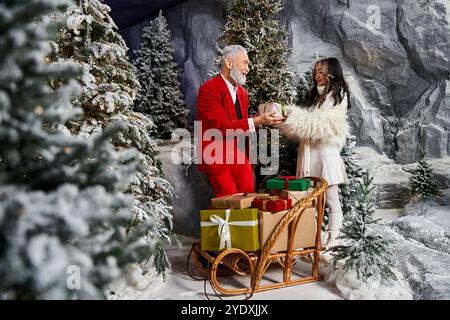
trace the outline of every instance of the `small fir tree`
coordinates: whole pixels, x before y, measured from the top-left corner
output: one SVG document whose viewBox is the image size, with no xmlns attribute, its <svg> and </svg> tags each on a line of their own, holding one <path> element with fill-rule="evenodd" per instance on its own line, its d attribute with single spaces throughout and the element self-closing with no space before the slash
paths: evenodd
<svg viewBox="0 0 450 320">
<path fill-rule="evenodd" d="M 144 113 L 150 116 L 156 126 L 152 131 L 152 136 L 165 139 L 170 138 L 173 131 L 177 128 L 186 128 L 188 110 L 184 101 L 180 88 L 180 84 L 179 80 L 181 76 L 173 57 L 175 51 L 174 47 L 170 41 L 170 32 L 168 29 L 166 20 L 160 11 L 159 15 L 151 21 L 149 25 L 143 29 L 141 49 L 137 51 L 138 58 L 134 61 L 137 68 L 137 75 L 141 85 L 135 104 L 136 110 Z"/>
<path fill-rule="evenodd" d="M 381 219 L 374 219 L 375 208 L 374 209 L 372 192 L 374 188 L 372 184 L 373 177 L 369 177 L 369 173 L 365 172 L 363 176 L 363 180 L 360 184 L 359 193 L 357 199 L 355 211 L 347 217 L 347 221 L 341 231 L 340 239 L 344 240 L 344 244 L 333 247 L 331 251 L 336 253 L 333 263 L 335 267 L 339 260 L 345 260 L 343 268 L 348 271 L 352 270 L 356 271 L 358 277 L 365 282 L 371 277 L 379 274 L 381 278 L 388 281 L 397 279 L 391 268 L 393 264 L 390 249 L 391 241 L 386 239 L 374 230 L 374 226 Z"/>
<path fill-rule="evenodd" d="M 424 199 L 442 196 L 442 192 L 440 190 L 438 186 L 437 180 L 433 174 L 433 170 L 426 158 L 426 155 L 423 149 L 419 149 L 419 159 L 418 166 L 413 175 L 409 181 L 410 190 L 413 195 L 419 195 Z"/>
</svg>

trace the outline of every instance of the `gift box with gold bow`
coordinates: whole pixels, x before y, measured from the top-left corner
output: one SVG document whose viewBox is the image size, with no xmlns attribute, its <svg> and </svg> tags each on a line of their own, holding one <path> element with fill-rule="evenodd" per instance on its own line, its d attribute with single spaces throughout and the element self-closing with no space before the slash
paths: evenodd
<svg viewBox="0 0 450 320">
<path fill-rule="evenodd" d="M 280 176 L 280 177 L 269 179 L 266 182 L 266 187 L 267 189 L 276 190 L 285 190 L 304 191 L 309 187 L 311 187 L 311 180 L 307 179 L 298 179 L 297 180 L 295 176 Z"/>
<path fill-rule="evenodd" d="M 214 209 L 210 210 L 200 210 L 200 227 L 201 249 L 207 251 L 218 251 L 231 248 L 238 248 L 247 251 L 255 251 L 259 249 L 259 234 L 258 209 L 227 209 L 219 210 Z"/>
<path fill-rule="evenodd" d="M 275 212 L 281 211 L 292 208 L 292 200 L 290 199 L 281 199 L 276 196 L 268 196 L 264 197 L 258 197 L 253 200 L 252 207 L 257 208 L 262 211 L 266 211 Z"/>
<path fill-rule="evenodd" d="M 215 209 L 243 209 L 250 208 L 252 203 L 253 199 L 260 196 L 268 196 L 268 193 L 239 193 L 235 194 L 211 199 L 211 207 Z"/>
</svg>

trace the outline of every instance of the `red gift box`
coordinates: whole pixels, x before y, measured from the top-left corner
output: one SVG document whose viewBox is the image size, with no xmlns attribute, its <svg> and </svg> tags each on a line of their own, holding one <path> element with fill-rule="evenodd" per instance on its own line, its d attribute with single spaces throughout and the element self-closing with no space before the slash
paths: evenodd
<svg viewBox="0 0 450 320">
<path fill-rule="evenodd" d="M 266 197 L 258 197 L 253 200 L 252 205 L 253 208 L 257 208 L 262 211 L 278 212 L 292 208 L 292 199 L 281 199 L 275 196 L 276 197 L 270 196 Z"/>
</svg>

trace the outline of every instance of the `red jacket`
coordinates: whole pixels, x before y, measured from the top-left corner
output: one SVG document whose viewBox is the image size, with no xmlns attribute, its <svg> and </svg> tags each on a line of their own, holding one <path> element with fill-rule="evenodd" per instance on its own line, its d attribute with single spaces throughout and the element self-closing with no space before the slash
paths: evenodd
<svg viewBox="0 0 450 320">
<path fill-rule="evenodd" d="M 202 155 L 202 163 L 198 165 L 199 170 L 207 174 L 220 174 L 230 165 L 226 163 L 226 154 L 232 150 L 235 160 L 239 153 L 244 152 L 237 149 L 236 137 L 226 137 L 226 129 L 241 129 L 247 133 L 249 129 L 248 118 L 248 97 L 247 93 L 243 87 L 238 86 L 237 95 L 240 105 L 242 119 L 238 120 L 234 104 L 230 93 L 225 81 L 220 74 L 202 85 L 199 89 L 197 100 L 197 120 L 202 123 L 201 137 L 197 137 L 198 141 L 197 156 Z M 205 160 L 212 159 L 207 155 L 211 153 L 204 154 L 205 148 L 214 141 L 204 141 L 204 135 L 205 131 L 212 128 L 220 130 L 225 143 L 222 156 L 220 158 L 222 163 L 205 164 Z M 214 152 L 210 154 L 215 157 L 218 155 Z"/>
</svg>

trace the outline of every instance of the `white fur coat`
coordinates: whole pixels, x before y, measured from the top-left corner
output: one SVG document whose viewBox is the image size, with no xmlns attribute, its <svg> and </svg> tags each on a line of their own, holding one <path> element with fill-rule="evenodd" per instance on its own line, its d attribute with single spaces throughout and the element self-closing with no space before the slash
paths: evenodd
<svg viewBox="0 0 450 320">
<path fill-rule="evenodd" d="M 341 103 L 334 106 L 334 99 L 330 92 L 320 108 L 313 107 L 308 109 L 304 109 L 293 106 L 288 107 L 288 119 L 279 127 L 281 132 L 290 138 L 295 139 L 304 139 L 313 142 L 336 146 L 340 149 L 344 146 L 346 138 L 349 133 L 349 126 L 347 120 L 347 110 L 348 102 L 345 94 Z"/>
<path fill-rule="evenodd" d="M 296 107 L 292 107 L 288 108 L 288 119 L 280 126 L 281 132 L 291 138 L 299 140 L 296 175 L 298 179 L 307 176 L 319 176 L 325 178 L 330 185 L 344 183 L 348 183 L 345 165 L 340 155 L 340 151 L 344 145 L 347 136 L 349 132 L 349 126 L 347 120 L 347 109 L 348 103 L 346 95 L 340 104 L 333 105 L 334 100 L 330 92 L 320 108 L 314 107 L 307 109 L 303 109 Z"/>
</svg>

